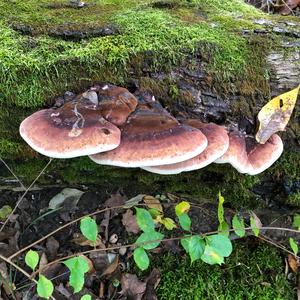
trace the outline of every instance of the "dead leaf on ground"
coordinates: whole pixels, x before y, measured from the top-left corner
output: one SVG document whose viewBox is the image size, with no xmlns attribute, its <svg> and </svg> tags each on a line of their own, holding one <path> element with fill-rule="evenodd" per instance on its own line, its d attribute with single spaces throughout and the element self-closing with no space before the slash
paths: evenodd
<svg viewBox="0 0 300 300">
<path fill-rule="evenodd" d="M 156 295 L 155 291 L 160 281 L 161 277 L 160 271 L 158 269 L 154 268 L 146 279 L 146 291 L 143 297 L 144 300 L 156 300 L 158 299 Z"/>
<path fill-rule="evenodd" d="M 76 207 L 77 204 L 84 192 L 81 191 L 77 189 L 67 188 L 66 188 L 52 198 L 49 202 L 48 208 L 51 209 L 56 209 L 63 206 L 65 207 L 72 208 Z"/>
<path fill-rule="evenodd" d="M 162 213 L 163 212 L 163 208 L 159 200 L 156 198 L 152 196 L 147 195 L 145 196 L 144 196 L 143 200 L 147 207 L 150 208 L 155 209 L 160 212 Z"/>
<path fill-rule="evenodd" d="M 39 264 L 39 269 L 43 269 L 48 263 L 48 260 L 46 254 L 43 252 L 40 257 Z"/>
<path fill-rule="evenodd" d="M 77 245 L 84 246 L 89 246 L 94 248 L 95 247 L 102 249 L 106 248 L 105 244 L 102 242 L 101 237 L 100 238 L 98 234 L 95 244 L 94 242 L 89 240 L 85 238 L 82 234 L 77 233 L 73 235 L 75 236 L 74 237 L 71 241 L 77 244 Z"/>
<path fill-rule="evenodd" d="M 7 267 L 5 262 L 1 262 L 0 265 L 0 285 L 2 285 L 5 292 L 7 296 L 12 296 L 13 292 L 13 289 L 15 289 L 15 287 L 13 283 L 9 283 L 11 282 L 9 274 L 8 275 Z"/>
<path fill-rule="evenodd" d="M 257 142 L 263 144 L 276 132 L 284 130 L 290 118 L 296 103 L 297 98 L 300 86 L 290 91 L 280 95 L 276 97 L 271 100 L 262 108 L 258 114 L 259 128 L 256 137 Z"/>
<path fill-rule="evenodd" d="M 111 194 L 109 198 L 105 201 L 104 206 L 109 208 L 112 207 L 118 206 L 122 206 L 124 205 L 126 200 L 127 200 L 127 197 L 123 195 L 118 192 L 117 193 Z M 111 211 L 111 218 L 115 216 L 120 213 L 121 209 L 115 209 Z"/>
<path fill-rule="evenodd" d="M 140 232 L 140 229 L 137 223 L 136 218 L 133 214 L 133 212 L 131 209 L 127 209 L 127 211 L 123 214 L 122 219 L 122 224 L 123 224 L 125 228 L 128 233 L 132 233 L 136 234 Z"/>
<path fill-rule="evenodd" d="M 48 238 L 46 242 L 47 255 L 48 255 L 50 260 L 52 260 L 56 258 L 59 247 L 60 246 L 58 241 L 52 236 Z"/>
<path fill-rule="evenodd" d="M 102 272 L 101 276 L 104 276 L 112 274 L 117 268 L 119 264 L 119 256 L 114 254 L 114 257 L 110 263 L 103 273 Z M 110 259 L 108 256 L 108 260 L 110 261 Z"/>
<path fill-rule="evenodd" d="M 130 208 L 139 204 L 139 202 L 141 202 L 146 195 L 142 194 L 140 194 L 126 201 L 124 205 L 124 208 Z"/>
<path fill-rule="evenodd" d="M 298 259 L 294 256 L 296 255 L 288 254 L 288 262 L 289 266 L 294 273 L 297 273 L 298 271 L 299 266 L 300 264 L 299 259 Z"/>
<path fill-rule="evenodd" d="M 146 282 L 143 282 L 138 279 L 137 275 L 127 273 L 122 275 L 121 281 L 121 285 L 122 289 L 120 293 L 120 294 L 133 300 L 141 300 L 146 290 Z"/>
</svg>

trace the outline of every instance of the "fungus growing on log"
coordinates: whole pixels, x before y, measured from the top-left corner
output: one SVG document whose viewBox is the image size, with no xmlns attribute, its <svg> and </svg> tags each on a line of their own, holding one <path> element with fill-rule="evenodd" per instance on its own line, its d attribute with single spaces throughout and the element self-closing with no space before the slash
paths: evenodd
<svg viewBox="0 0 300 300">
<path fill-rule="evenodd" d="M 109 84 L 106 85 L 94 87 L 98 93 L 99 105 L 99 109 L 103 117 L 110 122 L 118 126 L 123 125 L 126 121 L 128 117 L 135 109 L 138 103 L 138 102 L 134 95 L 130 93 L 127 89 Z"/>
<path fill-rule="evenodd" d="M 226 129 L 213 123 L 204 123 L 199 120 L 195 119 L 184 120 L 183 123 L 198 129 L 205 135 L 208 141 L 208 145 L 206 149 L 201 153 L 193 158 L 185 161 L 174 164 L 147 167 L 142 168 L 150 172 L 161 174 L 176 174 L 180 173 L 199 169 L 203 168 L 213 162 L 218 158 L 222 156 L 227 150 L 229 145 L 229 138 Z"/>
<path fill-rule="evenodd" d="M 84 104 L 76 102 L 69 102 L 57 109 L 47 109 L 39 111 L 26 118 L 20 125 L 20 134 L 25 141 L 35 150 L 41 154 L 55 158 L 69 158 L 93 154 L 114 149 L 120 144 L 120 130 L 114 125 L 104 119 L 96 105 L 92 104 Z"/>
<path fill-rule="evenodd" d="M 176 163 L 189 159 L 198 155 L 207 147 L 207 140 L 200 130 L 187 125 L 182 125 L 155 101 L 140 101 L 140 103 L 135 111 L 129 117 L 126 123 L 121 127 L 121 143 L 119 147 L 109 152 L 92 155 L 89 157 L 97 163 L 102 164 L 119 166 L 124 167 L 142 167 Z"/>
<path fill-rule="evenodd" d="M 229 147 L 225 154 L 221 157 L 216 160 L 215 163 L 229 163 L 236 169 L 241 173 L 246 173 L 250 175 L 254 175 L 258 174 L 262 172 L 268 168 L 279 158 L 282 153 L 283 149 L 283 144 L 281 138 L 277 134 L 273 134 L 265 144 L 258 144 L 254 138 L 247 138 L 241 133 L 237 131 L 229 132 Z"/>
</svg>

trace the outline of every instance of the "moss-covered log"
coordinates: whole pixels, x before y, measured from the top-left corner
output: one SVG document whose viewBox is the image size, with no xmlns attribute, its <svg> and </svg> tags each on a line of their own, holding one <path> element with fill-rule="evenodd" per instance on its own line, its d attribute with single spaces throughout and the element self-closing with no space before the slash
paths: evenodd
<svg viewBox="0 0 300 300">
<path fill-rule="evenodd" d="M 17 174 L 26 181 L 31 181 L 46 162 L 45 158 L 34 153 L 19 137 L 18 127 L 21 120 L 35 110 L 52 105 L 56 97 L 68 90 L 79 92 L 97 82 L 109 82 L 127 87 L 132 91 L 136 89 L 150 91 L 171 111 L 176 115 L 184 114 L 223 124 L 234 123 L 251 135 L 256 129 L 255 117 L 260 108 L 271 97 L 294 87 L 298 84 L 300 71 L 299 58 L 299 19 L 291 17 L 271 17 L 239 0 L 213 0 L 139 1 L 99 0 L 87 2 L 87 6 L 80 9 L 72 6 L 68 1 L 30 1 L 1 2 L 0 7 L 0 156 L 12 165 Z M 54 161 L 40 182 L 44 184 L 64 183 L 73 185 L 86 184 L 96 184 L 106 190 L 122 188 L 133 194 L 137 192 L 172 192 L 191 195 L 198 198 L 214 199 L 220 189 L 233 206 L 255 207 L 262 206 L 271 201 L 278 205 L 300 205 L 300 170 L 299 147 L 300 129 L 299 125 L 300 111 L 298 104 L 287 131 L 282 134 L 285 144 L 284 154 L 272 168 L 258 176 L 241 175 L 228 166 L 212 165 L 202 170 L 175 176 L 159 176 L 136 169 L 129 170 L 98 166 L 90 162 L 88 158 Z M 1 164 L 0 175 L 5 186 L 11 174 Z"/>
</svg>

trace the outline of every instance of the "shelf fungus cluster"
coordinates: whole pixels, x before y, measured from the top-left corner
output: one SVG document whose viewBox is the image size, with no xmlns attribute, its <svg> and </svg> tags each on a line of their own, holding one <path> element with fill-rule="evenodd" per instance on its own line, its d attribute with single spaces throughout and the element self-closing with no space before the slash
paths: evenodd
<svg viewBox="0 0 300 300">
<path fill-rule="evenodd" d="M 254 138 L 247 137 L 238 131 L 229 131 L 225 127 L 210 123 L 204 123 L 196 119 L 178 120 L 165 109 L 151 96 L 144 94 L 133 95 L 127 89 L 111 85 L 97 85 L 82 93 L 58 108 L 45 109 L 34 113 L 23 121 L 20 126 L 20 133 L 23 139 L 35 150 L 41 154 L 55 158 L 69 158 L 88 155 L 95 162 L 99 164 L 127 167 L 139 167 L 150 172 L 161 174 L 173 174 L 200 169 L 212 163 L 229 163 L 240 172 L 254 175 L 262 172 L 273 164 L 279 157 L 283 150 L 283 144 L 281 139 L 276 133 L 264 144 L 258 144 Z"/>
</svg>

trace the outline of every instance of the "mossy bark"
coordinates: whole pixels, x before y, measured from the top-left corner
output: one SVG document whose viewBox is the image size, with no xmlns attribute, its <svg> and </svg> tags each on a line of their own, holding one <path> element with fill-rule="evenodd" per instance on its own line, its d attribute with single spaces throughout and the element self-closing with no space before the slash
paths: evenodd
<svg viewBox="0 0 300 300">
<path fill-rule="evenodd" d="M 89 38 L 88 34 L 80 41 L 66 41 L 59 38 L 53 39 L 53 31 L 67 23 L 63 18 L 69 15 L 76 30 L 89 19 L 95 20 L 101 3 L 97 1 L 87 11 L 59 6 L 59 1 L 52 2 L 58 13 L 54 14 L 53 7 L 47 8 L 35 0 L 27 2 L 31 9 L 39 7 L 51 22 L 47 23 L 28 12 L 17 14 L 18 9 L 3 21 L 0 33 L 5 42 L 0 47 L 1 62 L 0 127 L 0 156 L 10 164 L 20 178 L 30 182 L 46 162 L 45 158 L 34 153 L 19 137 L 18 126 L 23 118 L 39 108 L 51 106 L 57 96 L 68 90 L 79 92 L 97 82 L 109 82 L 127 87 L 132 91 L 137 89 L 151 92 L 175 115 L 193 116 L 220 124 L 235 124 L 241 129 L 253 135 L 256 125 L 255 118 L 257 113 L 270 97 L 295 87 L 300 73 L 298 44 L 296 39 L 298 20 L 283 18 L 284 23 L 263 14 L 239 0 L 231 1 L 172 1 L 172 5 L 160 5 L 171 1 L 158 2 L 144 1 L 141 5 L 131 1 L 117 9 L 113 5 L 117 1 L 110 1 L 113 8 L 105 7 L 111 13 L 96 26 L 114 26 L 118 30 L 105 37 Z M 298 104 L 287 129 L 282 135 L 285 145 L 284 154 L 274 166 L 259 176 L 240 175 L 229 166 L 212 165 L 202 170 L 174 176 L 159 176 L 136 169 L 111 168 L 95 165 L 86 158 L 54 161 L 39 182 L 43 184 L 66 184 L 71 185 L 96 184 L 104 190 L 124 189 L 128 194 L 169 192 L 189 195 L 199 199 L 215 199 L 218 191 L 222 191 L 228 202 L 237 207 L 252 207 L 263 206 L 273 200 L 275 204 L 300 206 L 299 193 L 300 171 L 299 146 L 300 130 L 299 126 L 300 110 Z M 9 173 L 2 164 L 0 170 L 3 186 L 8 184 Z M 32 30 L 19 33 L 11 29 L 12 24 L 16 29 L 16 24 L 31 26 Z M 273 30 L 274 26 L 285 29 L 280 34 Z M 86 33 L 96 28 L 85 26 L 82 30 Z M 234 16 L 235 9 L 242 14 L 242 18 Z M 4 9 L 12 9 L 6 5 Z"/>
</svg>

